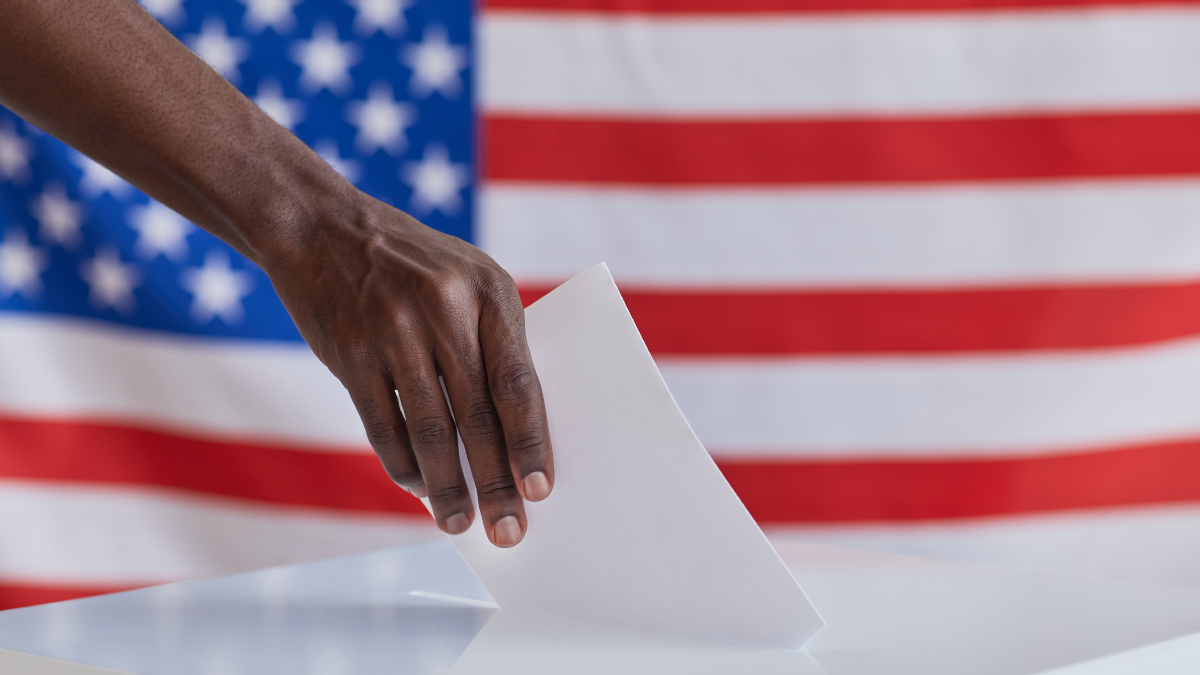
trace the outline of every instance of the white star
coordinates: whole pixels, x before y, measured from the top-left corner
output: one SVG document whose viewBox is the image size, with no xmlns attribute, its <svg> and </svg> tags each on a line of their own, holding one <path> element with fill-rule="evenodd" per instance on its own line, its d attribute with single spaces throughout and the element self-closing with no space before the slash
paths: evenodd
<svg viewBox="0 0 1200 675">
<path fill-rule="evenodd" d="M 354 23 L 354 29 L 360 34 L 366 36 L 373 35 L 376 31 L 381 30 L 391 37 L 399 37 L 407 27 L 403 12 L 411 3 L 406 0 L 348 0 L 348 3 L 356 9 L 357 13 Z"/>
<path fill-rule="evenodd" d="M 262 32 L 267 26 L 272 27 L 277 34 L 284 34 L 291 31 L 295 24 L 294 8 L 301 0 L 238 0 L 246 6 L 247 10 L 243 20 L 247 29 L 253 32 Z"/>
<path fill-rule="evenodd" d="M 276 80 L 263 80 L 259 86 L 254 101 L 264 112 L 279 124 L 290 130 L 304 117 L 304 105 L 298 100 L 287 99 L 283 97 L 281 85 Z"/>
<path fill-rule="evenodd" d="M 164 24 L 173 25 L 177 24 L 184 20 L 186 17 L 182 7 L 182 0 L 139 0 L 145 9 L 157 19 Z"/>
<path fill-rule="evenodd" d="M 206 257 L 202 268 L 188 268 L 183 271 L 182 286 L 194 295 L 191 310 L 192 319 L 201 324 L 206 324 L 218 316 L 226 325 L 233 325 L 241 321 L 244 311 L 241 300 L 250 293 L 253 287 L 253 282 L 250 274 L 231 269 L 227 255 L 220 251 L 210 251 Z"/>
<path fill-rule="evenodd" d="M 397 103 L 390 85 L 385 82 L 376 82 L 371 87 L 366 101 L 354 101 L 347 105 L 347 118 L 359 129 L 355 142 L 357 150 L 364 155 L 371 155 L 381 147 L 393 156 L 405 151 L 408 145 L 405 129 L 415 123 L 417 115 L 414 107 L 406 103 Z"/>
<path fill-rule="evenodd" d="M 161 255 L 173 262 L 179 263 L 187 258 L 189 251 L 186 239 L 195 227 L 171 209 L 155 201 L 144 206 L 134 206 L 129 209 L 128 220 L 138 234 L 135 250 L 138 256 L 146 260 L 152 260 Z"/>
<path fill-rule="evenodd" d="M 213 68 L 232 82 L 237 82 L 241 76 L 237 66 L 248 58 L 250 51 L 247 41 L 243 39 L 230 37 L 222 20 L 217 18 L 209 18 L 203 23 L 200 34 L 189 36 L 187 42 L 190 48 Z"/>
<path fill-rule="evenodd" d="M 84 261 L 80 268 L 80 276 L 89 286 L 89 299 L 94 307 L 102 310 L 111 308 L 122 314 L 130 314 L 136 306 L 132 290 L 141 282 L 141 276 L 134 264 L 123 265 L 118 252 L 113 247 L 104 247 L 98 251 L 96 257 Z"/>
<path fill-rule="evenodd" d="M 32 143 L 19 135 L 11 121 L 7 121 L 4 125 L 0 126 L 0 178 L 4 178 L 16 183 L 23 182 L 29 174 L 29 163 L 32 156 Z"/>
<path fill-rule="evenodd" d="M 65 248 L 71 249 L 78 245 L 81 235 L 80 230 L 84 217 L 84 212 L 81 205 L 69 199 L 64 188 L 57 184 L 47 184 L 43 192 L 32 200 L 29 211 L 39 223 L 39 237 L 44 241 L 57 243 Z"/>
<path fill-rule="evenodd" d="M 470 174 L 466 164 L 450 163 L 447 149 L 442 144 L 432 143 L 425 148 L 423 159 L 419 162 L 407 162 L 401 169 L 401 178 L 414 189 L 410 204 L 414 213 L 421 216 L 438 210 L 447 215 L 455 215 L 463 206 L 459 192 L 470 183 Z"/>
<path fill-rule="evenodd" d="M 41 274 L 48 266 L 46 251 L 30 246 L 25 231 L 13 229 L 7 232 L 3 242 L 0 246 L 0 297 L 6 298 L 18 293 L 29 299 L 35 298 L 42 290 Z"/>
<path fill-rule="evenodd" d="M 118 200 L 125 197 L 134 189 L 131 185 L 107 168 L 82 154 L 72 153 L 73 161 L 83 172 L 80 182 L 80 191 L 89 198 L 98 198 L 106 192 Z"/>
<path fill-rule="evenodd" d="M 291 47 L 291 59 L 301 67 L 300 84 L 307 91 L 314 94 L 323 88 L 328 88 L 332 93 L 340 95 L 346 94 L 353 83 L 348 69 L 359 60 L 359 46 L 350 42 L 339 42 L 336 26 L 331 23 L 325 22 L 314 27 L 312 39 L 308 41 L 296 41 Z"/>
<path fill-rule="evenodd" d="M 410 89 L 413 94 L 423 98 L 438 90 L 446 98 L 456 98 L 463 90 L 463 83 L 458 73 L 468 65 L 467 51 L 465 47 L 450 44 L 445 28 L 439 25 L 434 24 L 427 26 L 423 34 L 421 43 L 405 45 L 401 51 L 401 60 L 413 70 Z"/>
<path fill-rule="evenodd" d="M 352 159 L 346 159 L 342 158 L 336 143 L 331 140 L 325 140 L 315 144 L 314 149 L 318 155 L 330 165 L 334 170 L 351 183 L 356 182 L 362 173 L 360 163 Z"/>
</svg>

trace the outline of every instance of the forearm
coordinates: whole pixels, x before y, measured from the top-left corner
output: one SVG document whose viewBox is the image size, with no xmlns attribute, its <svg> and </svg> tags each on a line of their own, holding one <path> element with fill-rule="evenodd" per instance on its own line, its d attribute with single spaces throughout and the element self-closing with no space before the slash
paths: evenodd
<svg viewBox="0 0 1200 675">
<path fill-rule="evenodd" d="M 262 266 L 287 253 L 288 247 L 306 239 L 328 205 L 350 208 L 361 200 L 346 198 L 357 191 L 290 133 L 277 124 L 165 30 L 133 0 L 5 0 L 0 7 L 0 103 L 41 128 L 115 171 L 140 189 L 220 237 Z"/>
</svg>

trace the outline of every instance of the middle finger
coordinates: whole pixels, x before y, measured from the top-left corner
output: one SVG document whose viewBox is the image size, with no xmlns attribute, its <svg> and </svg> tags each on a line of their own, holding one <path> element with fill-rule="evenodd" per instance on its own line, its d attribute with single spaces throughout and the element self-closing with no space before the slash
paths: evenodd
<svg viewBox="0 0 1200 675">
<path fill-rule="evenodd" d="M 462 471 L 454 423 L 440 385 L 436 366 L 429 351 L 410 349 L 406 355 L 393 359 L 392 372 L 403 409 L 411 445 L 424 480 L 435 519 L 441 529 L 449 534 L 459 534 L 469 529 L 474 513 L 468 488 Z"/>
<path fill-rule="evenodd" d="M 520 542 L 526 530 L 526 516 L 523 503 L 510 467 L 503 427 L 490 393 L 476 325 L 461 325 L 456 328 L 456 339 L 438 342 L 446 346 L 437 353 L 459 432 L 463 439 L 476 489 L 481 517 L 490 540 L 497 546 L 510 547 Z"/>
</svg>

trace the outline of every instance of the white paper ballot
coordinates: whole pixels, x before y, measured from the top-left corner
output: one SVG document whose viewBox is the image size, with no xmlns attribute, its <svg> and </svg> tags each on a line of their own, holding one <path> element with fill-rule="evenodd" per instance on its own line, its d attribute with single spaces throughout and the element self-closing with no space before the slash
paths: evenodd
<svg viewBox="0 0 1200 675">
<path fill-rule="evenodd" d="M 526 310 L 528 340 L 545 397 L 557 477 L 552 495 L 541 503 L 527 503 L 528 533 L 520 544 L 507 550 L 489 544 L 479 518 L 465 534 L 450 538 L 504 612 L 530 612 L 695 638 L 723 640 L 768 647 L 799 648 L 823 627 L 822 620 L 690 428 L 659 373 L 607 269 L 603 263 L 573 278 Z"/>
</svg>

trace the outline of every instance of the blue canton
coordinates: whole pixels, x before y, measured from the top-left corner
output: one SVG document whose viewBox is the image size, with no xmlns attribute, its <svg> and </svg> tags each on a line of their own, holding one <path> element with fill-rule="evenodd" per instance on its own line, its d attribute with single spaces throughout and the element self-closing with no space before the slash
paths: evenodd
<svg viewBox="0 0 1200 675">
<path fill-rule="evenodd" d="M 202 58 L 365 192 L 409 212 L 436 229 L 471 240 L 474 170 L 470 3 L 464 0 L 141 0 L 145 8 Z M 297 341 L 301 339 L 264 273 L 231 248 L 154 201 L 102 167 L 0 107 L 0 311 L 67 315 L 174 333 L 247 339 Z"/>
</svg>

